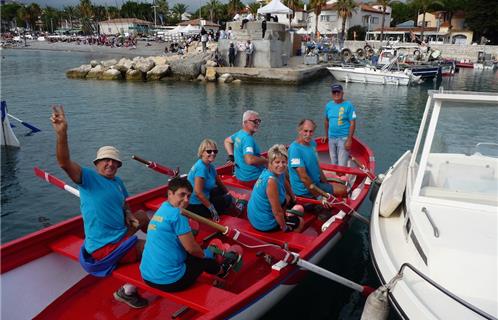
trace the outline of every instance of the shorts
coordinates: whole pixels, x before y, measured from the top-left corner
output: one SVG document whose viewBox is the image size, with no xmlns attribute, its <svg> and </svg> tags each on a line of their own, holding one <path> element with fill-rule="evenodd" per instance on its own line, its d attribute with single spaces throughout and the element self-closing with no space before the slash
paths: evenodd
<svg viewBox="0 0 498 320">
<path fill-rule="evenodd" d="M 104 258 L 115 249 L 123 242 L 129 238 L 128 236 L 124 236 L 121 240 L 116 243 L 111 243 L 104 246 L 95 251 L 90 255 L 96 260 L 100 260 Z M 134 263 L 135 262 L 140 261 L 140 255 L 138 251 L 136 244 L 119 260 L 119 263 L 122 264 Z"/>
</svg>

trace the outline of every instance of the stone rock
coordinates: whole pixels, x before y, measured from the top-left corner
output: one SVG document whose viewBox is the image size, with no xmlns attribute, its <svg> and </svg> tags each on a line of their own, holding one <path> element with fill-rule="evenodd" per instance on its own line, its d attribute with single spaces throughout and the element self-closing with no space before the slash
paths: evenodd
<svg viewBox="0 0 498 320">
<path fill-rule="evenodd" d="M 141 81 L 142 79 L 142 73 L 141 71 L 132 69 L 128 69 L 126 72 L 125 79 L 131 81 Z"/>
<path fill-rule="evenodd" d="M 68 78 L 79 79 L 85 79 L 88 73 L 92 68 L 92 66 L 90 65 L 82 65 L 79 67 L 70 69 L 66 71 L 66 77 Z"/>
<path fill-rule="evenodd" d="M 91 59 L 90 64 L 92 68 L 96 67 L 99 63 L 97 60 L 92 60 Z"/>
<path fill-rule="evenodd" d="M 174 77 L 185 80 L 192 80 L 197 78 L 200 73 L 201 67 L 205 60 L 207 56 L 206 54 L 195 54 L 190 56 L 170 61 L 170 66 Z"/>
<path fill-rule="evenodd" d="M 133 67 L 133 61 L 129 59 L 125 58 L 123 58 L 118 61 L 118 63 L 113 67 L 116 69 L 124 73 Z"/>
<path fill-rule="evenodd" d="M 108 59 L 110 60 L 105 60 L 101 61 L 101 65 L 102 65 L 107 68 L 117 64 L 118 63 L 116 59 Z"/>
<path fill-rule="evenodd" d="M 206 73 L 206 69 L 207 69 L 205 64 L 202 64 L 200 69 L 200 73 L 203 75 L 207 74 Z"/>
<path fill-rule="evenodd" d="M 101 80 L 120 80 L 122 79 L 122 75 L 120 71 L 112 68 L 111 69 L 105 70 L 102 74 Z"/>
<path fill-rule="evenodd" d="M 206 73 L 205 77 L 207 81 L 213 82 L 216 81 L 216 77 L 217 75 L 216 71 L 214 67 L 207 67 Z"/>
<path fill-rule="evenodd" d="M 242 81 L 240 79 L 236 79 L 231 82 L 235 84 L 240 84 Z"/>
<path fill-rule="evenodd" d="M 218 79 L 218 82 L 225 83 L 230 83 L 234 80 L 232 75 L 228 73 L 224 73 L 226 74 L 222 74 Z"/>
<path fill-rule="evenodd" d="M 159 80 L 164 77 L 168 74 L 170 70 L 170 66 L 168 65 L 157 65 L 149 71 L 147 73 L 147 80 Z"/>
<path fill-rule="evenodd" d="M 155 63 L 155 66 L 161 65 L 165 65 L 168 64 L 168 58 L 164 56 L 155 56 L 147 58 Z"/>
<path fill-rule="evenodd" d="M 89 79 L 100 79 L 105 69 L 102 65 L 98 65 L 94 67 L 87 73 L 86 78 Z"/>
<path fill-rule="evenodd" d="M 206 63 L 206 67 L 216 67 L 217 65 L 217 63 L 216 62 L 212 60 L 208 60 Z"/>
<path fill-rule="evenodd" d="M 205 81 L 205 79 L 204 75 L 200 74 L 199 75 L 196 79 L 197 81 L 201 81 L 201 82 Z"/>
<path fill-rule="evenodd" d="M 144 73 L 146 73 L 152 69 L 155 65 L 154 61 L 147 59 L 143 59 L 145 60 L 140 60 L 136 62 L 135 61 L 134 69 L 139 70 Z"/>
</svg>

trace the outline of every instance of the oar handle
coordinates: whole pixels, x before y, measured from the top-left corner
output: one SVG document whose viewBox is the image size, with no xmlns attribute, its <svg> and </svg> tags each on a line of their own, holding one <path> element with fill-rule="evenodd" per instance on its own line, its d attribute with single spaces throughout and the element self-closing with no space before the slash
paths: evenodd
<svg viewBox="0 0 498 320">
<path fill-rule="evenodd" d="M 151 164 L 151 161 L 146 160 L 138 156 L 134 155 L 132 155 L 132 159 L 133 159 L 144 164 L 149 165 Z"/>
<path fill-rule="evenodd" d="M 181 212 L 186 216 L 200 223 L 202 223 L 211 227 L 217 230 L 225 235 L 228 233 L 229 229 L 227 226 L 224 226 L 213 221 L 196 214 L 186 209 L 182 208 L 181 207 Z"/>
<path fill-rule="evenodd" d="M 362 163 L 357 159 L 355 157 L 351 157 L 352 161 L 356 163 L 359 167 L 371 180 L 375 180 L 376 176 Z"/>
</svg>

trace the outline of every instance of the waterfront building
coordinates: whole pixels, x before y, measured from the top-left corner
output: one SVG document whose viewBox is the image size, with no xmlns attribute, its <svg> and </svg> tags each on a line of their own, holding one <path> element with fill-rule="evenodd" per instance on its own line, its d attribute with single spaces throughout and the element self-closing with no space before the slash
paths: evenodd
<svg viewBox="0 0 498 320">
<path fill-rule="evenodd" d="M 138 19 L 134 18 L 121 18 L 117 19 L 111 19 L 98 22 L 101 35 L 102 34 L 110 35 L 123 34 L 137 34 L 135 33 L 145 34 L 149 33 L 149 30 L 152 24 L 151 22 Z"/>
</svg>

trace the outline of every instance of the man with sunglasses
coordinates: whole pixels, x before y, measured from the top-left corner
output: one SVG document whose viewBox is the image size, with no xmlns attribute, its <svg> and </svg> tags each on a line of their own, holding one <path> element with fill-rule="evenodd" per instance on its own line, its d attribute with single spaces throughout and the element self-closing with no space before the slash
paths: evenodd
<svg viewBox="0 0 498 320">
<path fill-rule="evenodd" d="M 324 124 L 326 136 L 322 137 L 322 142 L 326 141 L 328 136 L 329 152 L 332 164 L 343 166 L 346 166 L 349 158 L 349 153 L 352 143 L 352 138 L 354 134 L 356 125 L 356 115 L 355 108 L 350 101 L 345 101 L 343 97 L 344 97 L 343 87 L 339 84 L 335 84 L 331 86 L 332 96 L 332 100 L 327 103 L 324 114 L 325 116 Z"/>
<path fill-rule="evenodd" d="M 252 186 L 259 176 L 268 162 L 267 159 L 261 156 L 259 147 L 254 139 L 253 135 L 257 132 L 261 123 L 261 120 L 258 113 L 252 110 L 248 110 L 243 114 L 242 129 L 225 139 L 224 144 L 226 150 L 228 154 L 228 162 L 235 162 L 235 175 L 238 180 L 244 184 Z"/>
</svg>

